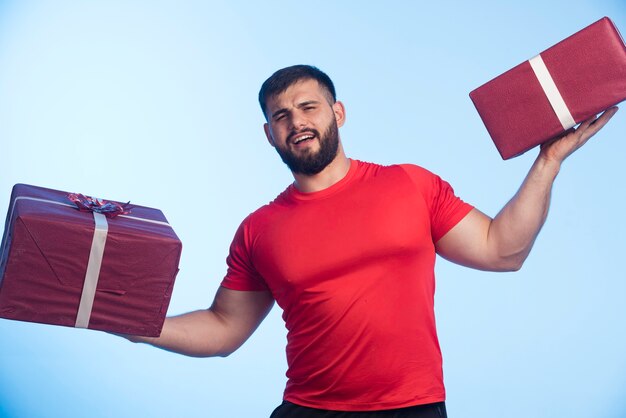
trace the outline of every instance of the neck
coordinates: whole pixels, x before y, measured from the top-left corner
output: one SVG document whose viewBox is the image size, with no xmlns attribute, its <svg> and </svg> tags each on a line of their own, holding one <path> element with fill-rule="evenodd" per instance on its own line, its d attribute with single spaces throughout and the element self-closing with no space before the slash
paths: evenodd
<svg viewBox="0 0 626 418">
<path fill-rule="evenodd" d="M 345 177 L 349 170 L 350 166 L 350 161 L 345 154 L 341 143 L 340 142 L 337 154 L 334 160 L 319 173 L 314 175 L 306 175 L 298 173 L 293 173 L 295 181 L 294 184 L 297 189 L 302 192 L 307 193 L 315 192 L 323 190 L 333 185 Z"/>
</svg>

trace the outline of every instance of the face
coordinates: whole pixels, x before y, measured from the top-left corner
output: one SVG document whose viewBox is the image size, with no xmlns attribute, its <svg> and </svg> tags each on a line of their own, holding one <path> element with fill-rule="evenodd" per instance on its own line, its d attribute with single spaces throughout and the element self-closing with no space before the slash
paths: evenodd
<svg viewBox="0 0 626 418">
<path fill-rule="evenodd" d="M 339 145 L 339 137 L 338 128 L 343 125 L 345 114 L 341 101 L 331 104 L 327 92 L 314 80 L 305 80 L 296 83 L 278 96 L 269 98 L 266 109 L 268 120 L 264 127 L 269 142 L 276 150 L 283 161 L 293 173 L 308 175 L 314 175 L 319 173 L 336 158 Z"/>
</svg>

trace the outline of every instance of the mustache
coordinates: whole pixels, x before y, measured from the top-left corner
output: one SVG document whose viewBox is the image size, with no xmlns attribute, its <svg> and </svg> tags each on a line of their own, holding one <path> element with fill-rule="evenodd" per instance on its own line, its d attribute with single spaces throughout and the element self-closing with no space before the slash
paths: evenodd
<svg viewBox="0 0 626 418">
<path fill-rule="evenodd" d="M 302 133 L 307 133 L 312 134 L 319 138 L 320 138 L 320 136 L 319 132 L 315 129 L 301 129 L 303 130 L 295 131 L 291 131 L 288 136 L 286 140 L 290 141 L 297 135 L 304 134 Z"/>
</svg>

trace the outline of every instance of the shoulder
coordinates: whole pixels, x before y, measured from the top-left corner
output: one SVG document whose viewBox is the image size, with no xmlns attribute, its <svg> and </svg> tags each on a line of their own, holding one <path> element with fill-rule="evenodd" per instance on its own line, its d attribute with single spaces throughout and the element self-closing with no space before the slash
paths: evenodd
<svg viewBox="0 0 626 418">
<path fill-rule="evenodd" d="M 355 160 L 357 163 L 358 171 L 363 174 L 377 175 L 380 174 L 407 174 L 411 176 L 433 176 L 434 174 L 428 170 L 416 164 L 404 163 L 388 164 L 388 165 L 363 161 L 359 160 Z"/>
<path fill-rule="evenodd" d="M 420 187 L 429 186 L 439 181 L 441 179 L 437 175 L 425 168 L 415 164 L 405 163 L 401 163 L 389 165 L 383 165 L 371 163 L 361 163 L 365 165 L 364 171 L 369 172 L 377 176 L 391 177 L 396 181 L 403 179 L 408 179 L 417 186 Z"/>
<path fill-rule="evenodd" d="M 387 170 L 394 173 L 393 178 L 394 183 L 399 184 L 403 184 L 405 188 L 408 187 L 420 194 L 428 201 L 437 200 L 441 195 L 454 194 L 452 186 L 438 175 L 431 171 L 421 166 L 413 164 L 404 163 L 388 166 Z"/>
<path fill-rule="evenodd" d="M 430 180 L 440 178 L 436 174 L 423 167 L 413 164 L 404 163 L 396 165 L 401 169 L 410 177 L 414 179 L 425 180 Z"/>
<path fill-rule="evenodd" d="M 388 164 L 388 165 L 356 160 L 360 172 L 382 173 L 397 172 L 404 172 L 410 175 L 435 176 L 436 175 L 424 167 L 411 163 L 402 163 Z"/>
<path fill-rule="evenodd" d="M 399 186 L 403 185 L 406 186 L 412 185 L 419 190 L 435 187 L 442 181 L 438 175 L 419 165 L 407 163 L 401 163 L 386 165 L 356 160 L 358 168 L 356 177 L 361 181 L 381 181 L 387 184 L 391 184 Z"/>
</svg>

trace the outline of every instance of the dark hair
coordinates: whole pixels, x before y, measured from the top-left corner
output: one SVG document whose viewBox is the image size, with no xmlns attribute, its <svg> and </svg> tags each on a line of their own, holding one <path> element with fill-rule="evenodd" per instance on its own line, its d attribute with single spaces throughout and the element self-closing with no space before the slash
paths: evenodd
<svg viewBox="0 0 626 418">
<path fill-rule="evenodd" d="M 329 94 L 329 100 L 332 96 L 332 103 L 336 102 L 336 93 L 334 85 L 329 76 L 314 66 L 306 65 L 296 65 L 284 68 L 277 71 L 264 82 L 260 89 L 258 99 L 262 110 L 267 119 L 266 111 L 267 105 L 267 99 L 280 94 L 287 90 L 290 86 L 300 81 L 311 79 L 316 80 Z"/>
</svg>

